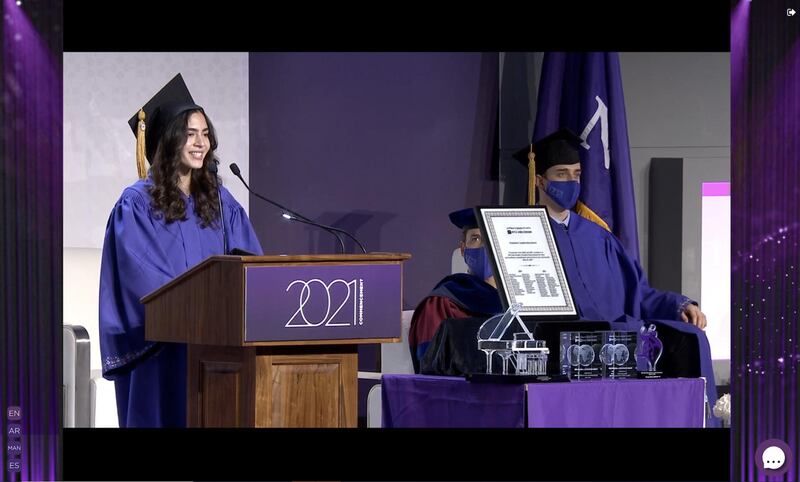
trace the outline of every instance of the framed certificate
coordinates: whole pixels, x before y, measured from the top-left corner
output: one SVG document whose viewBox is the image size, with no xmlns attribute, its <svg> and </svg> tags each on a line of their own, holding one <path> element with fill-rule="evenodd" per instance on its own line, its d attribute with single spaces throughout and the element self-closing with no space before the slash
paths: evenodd
<svg viewBox="0 0 800 482">
<path fill-rule="evenodd" d="M 486 248 L 494 264 L 497 286 L 506 310 L 513 302 L 522 304 L 521 316 L 541 320 L 573 320 L 579 317 L 563 267 L 546 208 L 542 206 L 514 207 L 497 207 L 477 206 L 476 213 Z"/>
</svg>

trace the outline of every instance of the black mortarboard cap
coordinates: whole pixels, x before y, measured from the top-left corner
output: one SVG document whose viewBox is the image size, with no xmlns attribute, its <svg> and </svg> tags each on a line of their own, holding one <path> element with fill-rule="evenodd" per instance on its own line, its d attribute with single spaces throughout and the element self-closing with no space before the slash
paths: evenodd
<svg viewBox="0 0 800 482">
<path fill-rule="evenodd" d="M 188 110 L 203 109 L 196 105 L 180 73 L 179 73 L 165 85 L 141 108 L 145 115 L 145 134 L 144 138 L 147 158 L 151 163 L 160 139 L 169 123 L 178 115 Z M 138 142 L 138 131 L 137 127 L 139 111 L 137 111 L 128 122 Z"/>
<path fill-rule="evenodd" d="M 473 208 L 466 208 L 461 210 L 456 211 L 449 214 L 450 221 L 457 227 L 463 230 L 466 229 L 473 229 L 478 227 L 478 223 Z"/>
<path fill-rule="evenodd" d="M 562 128 L 533 143 L 533 152 L 535 155 L 535 174 L 543 174 L 549 168 L 555 165 L 562 164 L 574 164 L 580 162 L 580 158 L 578 148 L 582 142 L 581 138 L 566 128 Z M 528 167 L 530 146 L 526 146 L 513 154 L 513 157 L 524 165 Z"/>
</svg>

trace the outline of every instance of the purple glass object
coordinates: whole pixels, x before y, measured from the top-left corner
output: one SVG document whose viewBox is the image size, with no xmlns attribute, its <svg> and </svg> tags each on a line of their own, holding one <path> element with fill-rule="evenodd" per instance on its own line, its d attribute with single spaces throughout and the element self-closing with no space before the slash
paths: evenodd
<svg viewBox="0 0 800 482">
<path fill-rule="evenodd" d="M 640 356 L 644 358 L 648 364 L 648 371 L 652 372 L 656 371 L 656 366 L 663 352 L 663 343 L 659 338 L 654 324 L 650 324 L 649 327 L 642 326 L 640 330 L 641 344 Z"/>
</svg>

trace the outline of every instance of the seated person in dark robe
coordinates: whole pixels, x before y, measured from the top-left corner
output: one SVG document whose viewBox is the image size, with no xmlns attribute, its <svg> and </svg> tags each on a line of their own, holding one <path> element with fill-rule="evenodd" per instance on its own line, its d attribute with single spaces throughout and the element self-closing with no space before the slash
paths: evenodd
<svg viewBox="0 0 800 482">
<path fill-rule="evenodd" d="M 460 273 L 447 276 L 436 285 L 433 290 L 416 308 L 411 321 L 409 333 L 409 344 L 415 372 L 420 373 L 420 361 L 442 321 L 449 318 L 468 318 L 478 316 L 490 316 L 503 310 L 493 275 L 490 260 L 482 241 L 480 231 L 473 209 L 468 208 L 449 214 L 451 222 L 462 231 L 462 237 L 459 243 L 459 247 L 469 269 L 469 273 Z"/>
</svg>

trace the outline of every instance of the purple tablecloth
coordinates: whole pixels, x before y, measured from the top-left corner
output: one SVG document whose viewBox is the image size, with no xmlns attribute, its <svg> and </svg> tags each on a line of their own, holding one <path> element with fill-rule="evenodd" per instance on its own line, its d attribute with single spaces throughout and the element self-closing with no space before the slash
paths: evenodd
<svg viewBox="0 0 800 482">
<path fill-rule="evenodd" d="M 704 400 L 705 386 L 704 379 L 628 380 L 591 380 L 567 383 L 529 384 L 527 393 L 528 427 L 569 427 L 594 428 L 622 427 L 629 428 L 702 428 L 704 419 Z"/>
<path fill-rule="evenodd" d="M 462 378 L 456 377 L 413 375 L 383 375 L 382 380 L 382 426 L 386 428 L 524 428 L 525 390 L 524 385 L 483 385 L 470 383 Z"/>
<path fill-rule="evenodd" d="M 473 384 L 459 377 L 451 377 L 416 375 L 383 375 L 382 380 L 382 415 L 383 427 L 427 428 L 486 427 L 500 428 L 525 427 L 525 408 L 529 427 L 703 427 L 704 411 L 704 379 L 624 380 L 599 380 L 544 384 L 508 385 Z"/>
</svg>

